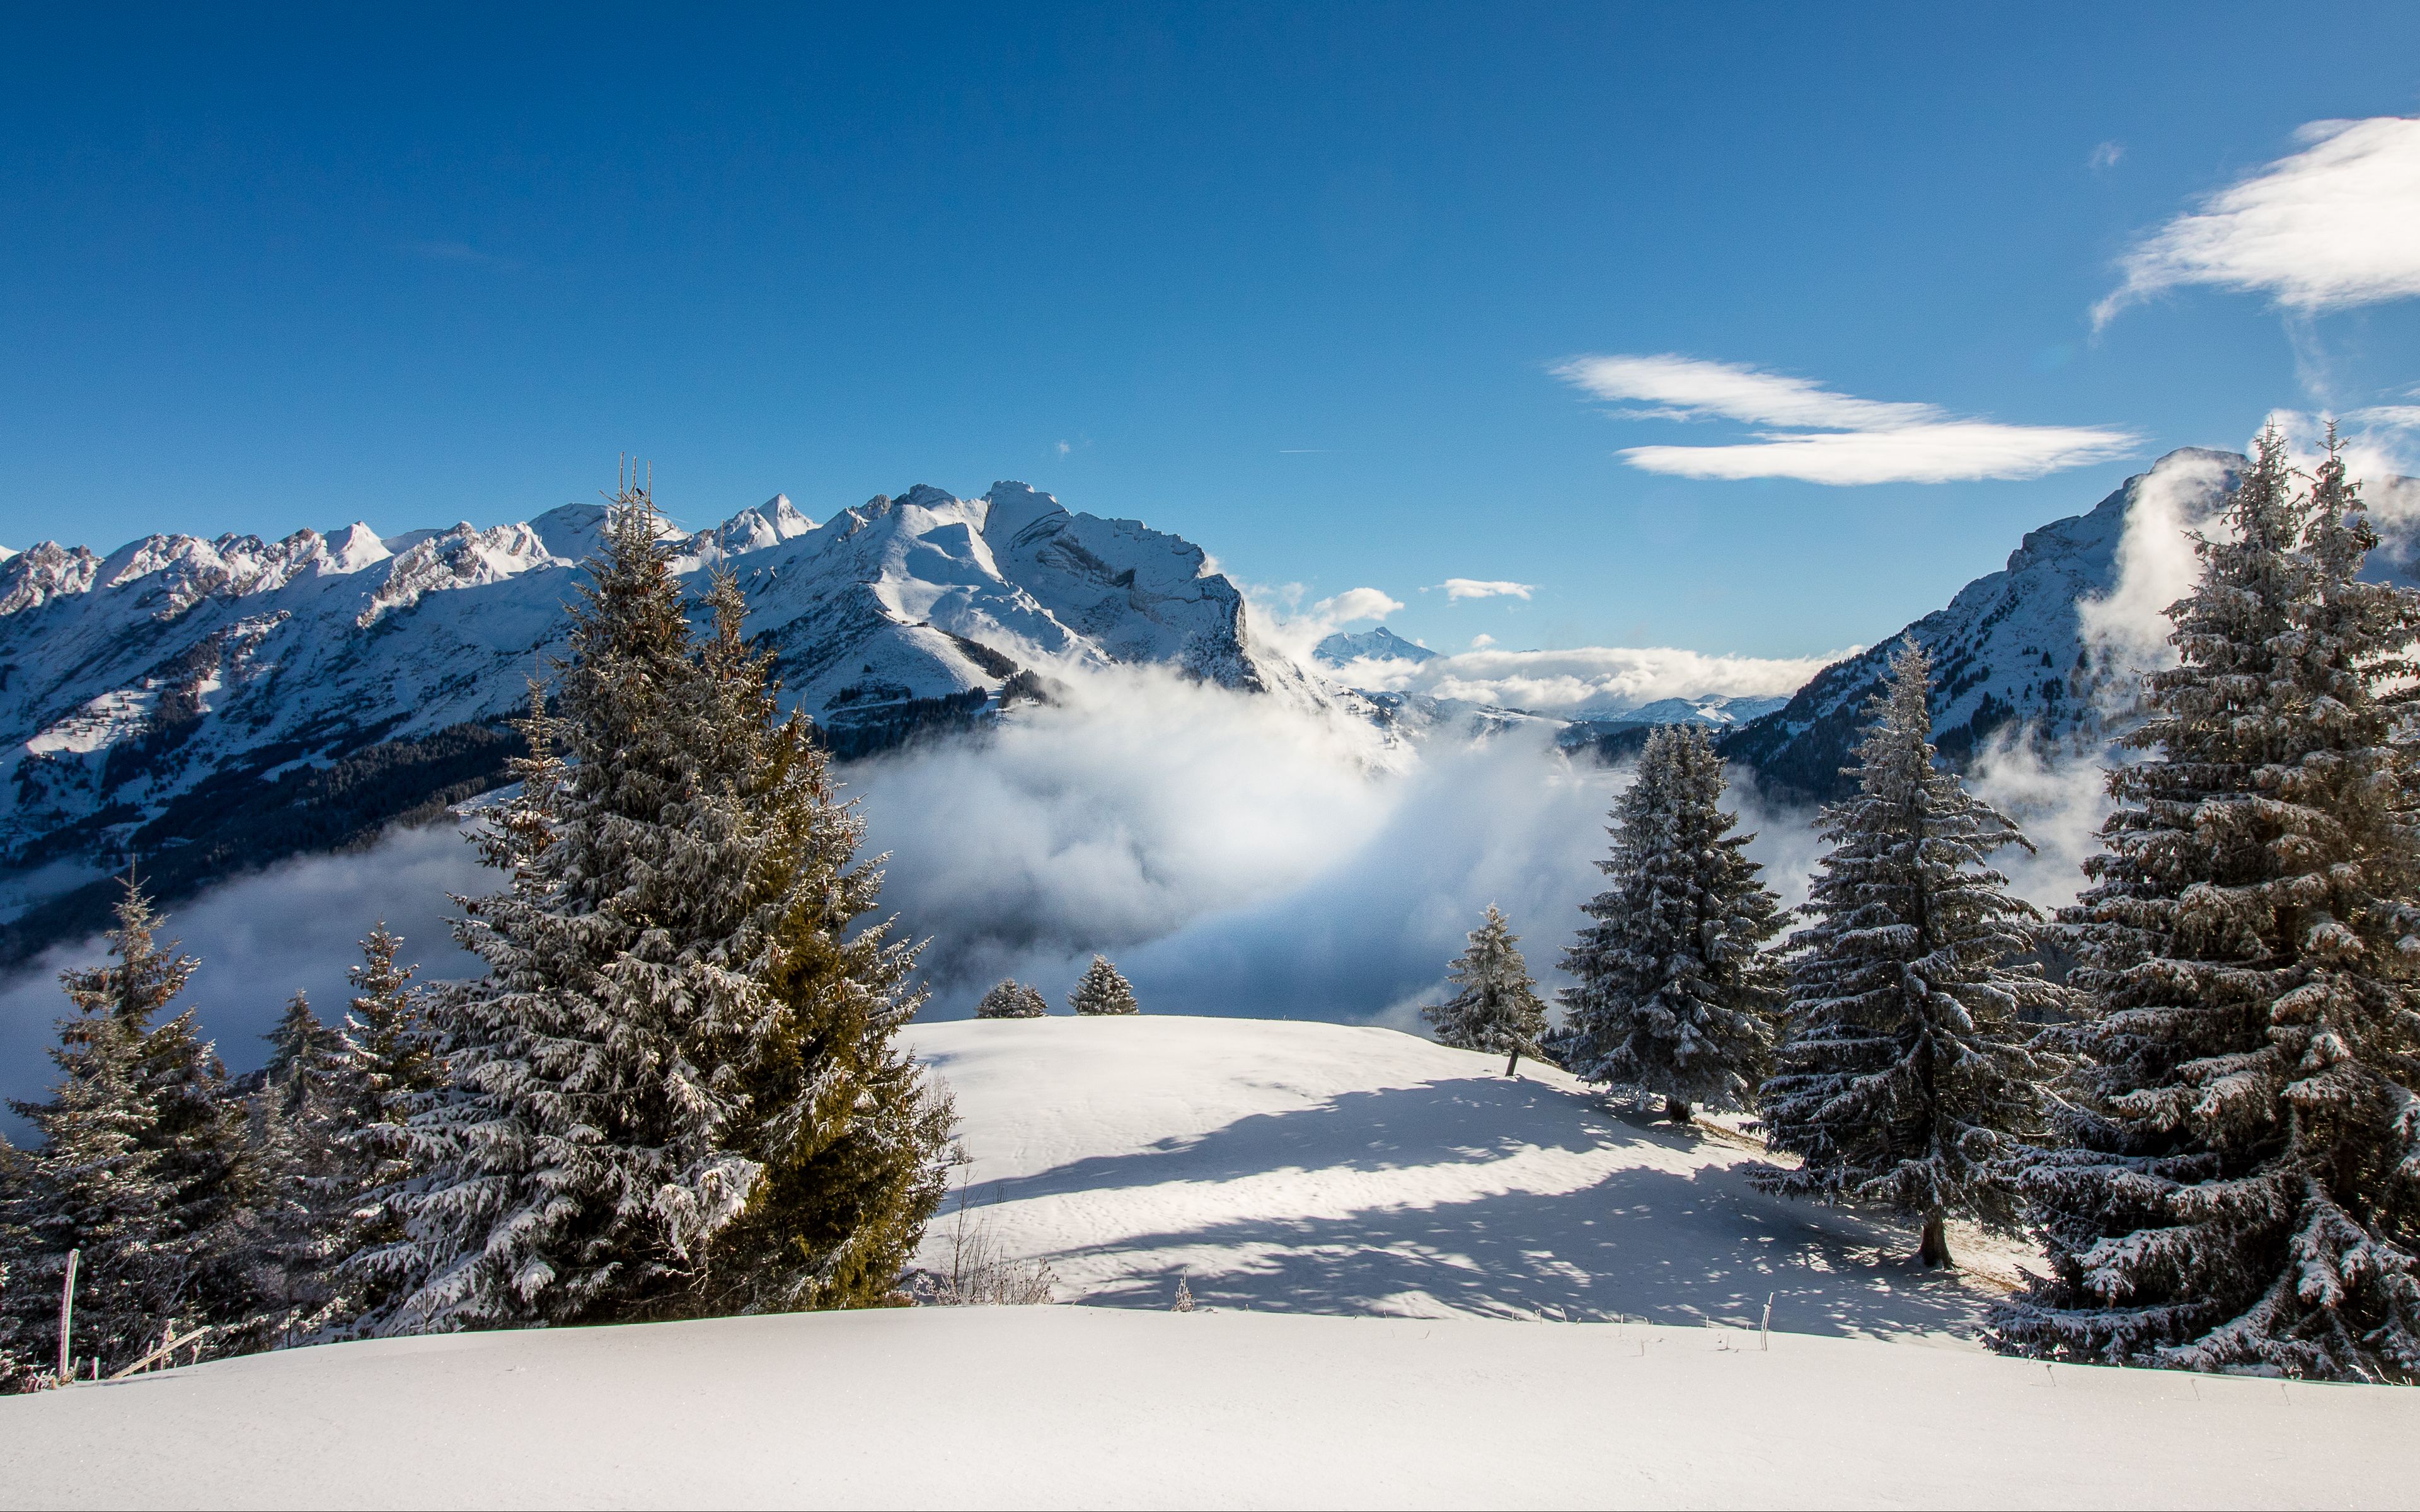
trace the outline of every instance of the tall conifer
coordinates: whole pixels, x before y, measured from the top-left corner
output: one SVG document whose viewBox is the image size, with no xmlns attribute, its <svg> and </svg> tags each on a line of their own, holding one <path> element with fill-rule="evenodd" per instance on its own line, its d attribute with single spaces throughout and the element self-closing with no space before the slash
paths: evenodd
<svg viewBox="0 0 2420 1512">
<path fill-rule="evenodd" d="M 1956 1211 L 2004 1225 L 2014 1217 L 2004 1190 L 1992 1180 L 1996 1165 L 2041 1129 L 2050 1061 L 2031 1046 L 2019 1012 L 2056 1000 L 2033 961 L 2035 910 L 2006 891 L 2007 878 L 1983 863 L 1993 851 L 2022 839 L 2014 825 L 1935 764 L 1929 734 L 1930 658 L 1912 640 L 1892 656 L 1887 680 L 1871 705 L 1874 723 L 1857 748 L 1859 794 L 1823 810 L 1820 833 L 1832 843 L 1803 910 L 1814 922 L 1791 937 L 1786 1036 L 1761 1097 L 1768 1145 L 1802 1158 L 1796 1169 L 1765 1168 L 1759 1182 L 1771 1190 L 1838 1202 L 1887 1206 L 1923 1220 L 1920 1257 L 1928 1266 L 1950 1264 L 1944 1220 Z"/>
<path fill-rule="evenodd" d="M 58 1289 L 69 1252 L 81 1251 L 72 1352 L 111 1365 L 127 1363 L 155 1346 L 168 1327 L 211 1326 L 210 1353 L 243 1348 L 259 1311 L 252 1273 L 254 1234 L 247 1227 L 255 1175 L 242 1107 L 226 1094 L 225 1074 L 211 1045 L 198 1037 L 190 1008 L 161 1022 L 199 964 L 154 943 L 157 917 L 147 896 L 130 876 L 109 935 L 110 964 L 63 972 L 60 978 L 77 1015 L 61 1021 L 53 1057 L 62 1073 L 48 1103 L 11 1102 L 45 1142 L 24 1157 L 12 1202 L 9 1308 L 38 1360 L 56 1353 Z"/>
<path fill-rule="evenodd" d="M 1562 992 L 1566 1027 L 1557 1042 L 1567 1069 L 1590 1081 L 1637 1086 L 1664 1097 L 1672 1122 L 1688 1122 L 1693 1105 L 1742 1110 L 1752 1107 L 1758 1087 L 1769 1073 L 1782 980 L 1777 964 L 1761 947 L 1782 928 L 1778 900 L 1757 881 L 1761 868 L 1743 854 L 1753 836 L 1731 834 L 1737 814 L 1722 810 L 1723 764 L 1701 727 L 1673 725 L 1650 733 L 1635 778 L 1616 805 L 1612 858 L 1597 863 L 1612 885 L 1581 908 L 1592 918 L 1564 958 L 1575 984 Z"/>
<path fill-rule="evenodd" d="M 821 755 L 803 722 L 775 723 L 768 670 L 739 634 L 744 605 L 727 576 L 714 584 L 715 636 L 696 647 L 644 489 L 625 488 L 575 620 L 555 713 L 534 700 L 523 786 L 485 841 L 487 860 L 510 875 L 503 893 L 464 903 L 457 937 L 489 964 L 487 978 L 432 995 L 428 1011 L 449 1065 L 450 1089 L 408 1127 L 421 1171 L 400 1192 L 405 1234 L 360 1262 L 402 1293 L 369 1323 L 382 1332 L 671 1316 L 865 1302 L 886 1292 L 939 1198 L 948 1112 L 893 1037 L 922 998 L 906 984 L 915 952 L 881 927 L 850 928 L 873 904 L 880 874 L 849 859 L 862 826 L 833 796 Z"/>
<path fill-rule="evenodd" d="M 2181 665 L 2148 679 L 2154 717 L 2130 740 L 2154 756 L 2111 773 L 2117 809 L 2086 870 L 2094 884 L 2067 916 L 2079 929 L 2089 1014 L 2071 1036 L 2080 1054 L 2066 1148 L 2042 1152 L 2025 1167 L 2021 1188 L 2043 1225 L 2051 1273 L 1998 1317 L 2001 1348 L 2046 1357 L 2356 1379 L 2420 1376 L 2420 1026 L 2412 983 L 2420 953 L 2412 747 L 2398 737 L 2412 717 L 2420 597 L 2355 577 L 2376 539 L 2333 441 L 2309 492 L 2297 492 L 2281 439 L 2267 433 L 2225 513 L 2226 535 L 2199 542 L 2204 575 L 2194 593 L 2169 609 Z"/>
</svg>

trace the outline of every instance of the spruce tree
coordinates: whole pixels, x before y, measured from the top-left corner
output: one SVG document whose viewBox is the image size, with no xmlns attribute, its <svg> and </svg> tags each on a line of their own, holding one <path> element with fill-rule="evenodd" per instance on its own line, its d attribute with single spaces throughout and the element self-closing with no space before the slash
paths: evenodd
<svg viewBox="0 0 2420 1512">
<path fill-rule="evenodd" d="M 2376 538 L 2333 440 L 2309 491 L 2297 491 L 2280 438 L 2268 433 L 2225 512 L 2225 533 L 2198 544 L 2204 573 L 2195 592 L 2168 610 L 2181 664 L 2148 678 L 2153 717 L 2130 741 L 2154 755 L 2110 775 L 2118 807 L 2086 870 L 2092 885 L 2067 916 L 2081 934 L 2078 983 L 2088 993 L 2063 1149 L 2042 1149 L 2024 1166 L 2020 1187 L 2040 1224 L 2050 1272 L 1996 1319 L 1998 1347 L 2040 1357 L 2357 1380 L 2420 1376 L 2420 1022 L 2411 983 L 2420 949 L 2412 748 L 2398 737 L 2412 717 L 2420 598 L 2355 577 Z"/>
<path fill-rule="evenodd" d="M 1523 1052 L 1541 1057 L 1540 1041 L 1545 1027 L 1545 1012 L 1508 922 L 1492 903 L 1480 927 L 1466 935 L 1466 949 L 1449 965 L 1448 980 L 1460 990 L 1445 1003 L 1425 1008 L 1422 1016 L 1436 1029 L 1439 1041 L 1450 1046 L 1508 1055 L 1505 1075 L 1512 1075 Z"/>
<path fill-rule="evenodd" d="M 1593 920 L 1566 953 L 1564 967 L 1576 980 L 1560 995 L 1567 1024 L 1557 1042 L 1566 1067 L 1588 1081 L 1635 1086 L 1663 1096 L 1670 1121 L 1687 1123 L 1694 1106 L 1747 1110 L 1769 1072 L 1782 987 L 1779 964 L 1761 947 L 1782 928 L 1778 900 L 1757 881 L 1761 868 L 1743 854 L 1753 836 L 1730 834 L 1738 816 L 1720 808 L 1725 786 L 1722 762 L 1700 726 L 1667 726 L 1650 733 L 1635 778 L 1615 806 L 1612 857 L 1597 864 L 1612 885 L 1581 908 Z"/>
<path fill-rule="evenodd" d="M 1047 1014 L 1047 1001 L 1038 990 L 1027 984 L 1011 980 L 1003 980 L 987 992 L 976 1008 L 975 1016 L 979 1018 L 1037 1018 Z"/>
<path fill-rule="evenodd" d="M 489 964 L 488 976 L 432 994 L 427 1009 L 449 1068 L 450 1088 L 407 1127 L 417 1174 L 385 1196 L 400 1207 L 404 1234 L 357 1262 L 398 1295 L 364 1323 L 379 1332 L 618 1319 L 864 1302 L 885 1294 L 939 1198 L 948 1110 L 893 1038 L 922 999 L 906 982 L 916 952 L 879 926 L 852 929 L 877 895 L 880 873 L 850 861 L 862 825 L 832 794 L 822 756 L 802 721 L 776 722 L 768 668 L 739 634 L 744 607 L 728 575 L 717 576 L 711 642 L 695 646 L 644 490 L 626 487 L 578 608 L 554 713 L 534 697 L 521 792 L 483 841 L 485 859 L 509 876 L 502 893 L 462 903 L 457 938 Z"/>
<path fill-rule="evenodd" d="M 242 1105 L 226 1094 L 226 1075 L 211 1046 L 197 1036 L 190 1009 L 156 1023 L 181 992 L 198 963 L 155 944 L 156 916 L 147 896 L 130 875 L 107 937 L 113 963 L 61 973 L 76 1016 L 62 1020 L 53 1057 L 62 1073 L 48 1103 L 10 1104 L 43 1136 L 41 1148 L 25 1155 L 10 1204 L 8 1307 L 37 1360 L 56 1355 L 58 1291 L 68 1254 L 81 1251 L 71 1352 L 115 1367 L 150 1350 L 168 1327 L 211 1326 L 205 1352 L 231 1352 L 254 1344 L 260 1309 L 252 1270 L 257 1235 L 248 1227 L 254 1167 Z"/>
<path fill-rule="evenodd" d="M 1076 1014 L 1091 1016 L 1126 1015 L 1139 1012 L 1139 1003 L 1127 980 L 1102 955 L 1096 953 L 1070 994 L 1069 1003 Z"/>
<path fill-rule="evenodd" d="M 337 1233 L 332 1244 L 341 1262 L 343 1311 L 348 1317 L 381 1317 L 395 1302 L 395 1277 L 361 1264 L 361 1257 L 381 1255 L 404 1237 L 402 1211 L 412 1168 L 408 1123 L 414 1114 L 432 1105 L 443 1081 L 443 1065 L 412 998 L 412 968 L 396 963 L 403 941 L 380 920 L 360 943 L 364 960 L 347 972 L 354 993 L 337 1039 L 339 1128 L 333 1138 L 339 1164 Z"/>
<path fill-rule="evenodd" d="M 1803 911 L 1814 922 L 1790 938 L 1787 1032 L 1761 1097 L 1768 1146 L 1801 1157 L 1797 1169 L 1763 1168 L 1759 1180 L 1766 1189 L 1835 1202 L 1883 1205 L 1923 1220 L 1919 1257 L 1927 1266 L 1951 1264 L 1944 1221 L 1953 1211 L 2005 1226 L 2014 1213 L 1993 1168 L 2041 1130 L 2051 1060 L 2032 1046 L 2019 1014 L 2057 1001 L 2032 960 L 2037 911 L 2006 891 L 2007 878 L 1983 863 L 1992 851 L 2023 839 L 2008 818 L 1968 793 L 1957 774 L 1937 767 L 1929 736 L 1930 657 L 1912 640 L 1892 656 L 1886 680 L 1869 709 L 1874 721 L 1856 750 L 1858 794 L 1822 810 L 1819 834 L 1831 843 Z"/>
</svg>

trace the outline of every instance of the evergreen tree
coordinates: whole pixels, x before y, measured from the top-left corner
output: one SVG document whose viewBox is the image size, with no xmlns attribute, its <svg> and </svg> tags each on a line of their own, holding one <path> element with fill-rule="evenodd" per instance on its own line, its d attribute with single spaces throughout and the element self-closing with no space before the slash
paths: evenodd
<svg viewBox="0 0 2420 1512">
<path fill-rule="evenodd" d="M 1563 963 L 1576 982 L 1561 994 L 1567 1026 L 1557 1041 L 1566 1067 L 1588 1081 L 1637 1086 L 1663 1096 L 1671 1121 L 1686 1123 L 1695 1105 L 1746 1110 L 1769 1071 L 1782 977 L 1776 960 L 1760 948 L 1782 928 L 1778 900 L 1756 880 L 1761 868 L 1743 854 L 1753 836 L 1730 834 L 1738 817 L 1720 807 L 1725 787 L 1722 762 L 1700 726 L 1667 726 L 1650 732 L 1634 780 L 1616 804 L 1612 858 L 1597 863 L 1613 884 L 1581 909 L 1597 922 L 1585 927 Z"/>
<path fill-rule="evenodd" d="M 53 1057 L 62 1073 L 48 1103 L 10 1104 L 42 1135 L 43 1145 L 24 1158 L 8 1207 L 10 1288 L 6 1304 L 31 1355 L 42 1361 L 56 1355 L 58 1290 L 69 1252 L 81 1251 L 71 1352 L 114 1366 L 142 1355 L 171 1327 L 213 1326 L 206 1351 L 225 1354 L 249 1346 L 259 1311 L 252 1282 L 254 1235 L 247 1227 L 252 1167 L 242 1106 L 225 1094 L 225 1074 L 211 1047 L 196 1034 L 190 1010 L 155 1023 L 179 994 L 198 963 L 155 945 L 157 919 L 148 899 L 130 876 L 109 937 L 112 964 L 61 973 L 76 1016 L 62 1020 Z"/>
<path fill-rule="evenodd" d="M 894 1039 L 922 998 L 906 985 L 915 949 L 854 922 L 873 906 L 880 873 L 850 860 L 862 825 L 832 795 L 823 760 L 802 721 L 776 723 L 768 668 L 739 634 L 744 605 L 727 575 L 714 584 L 715 638 L 696 647 L 644 489 L 625 488 L 575 617 L 555 713 L 534 699 L 522 790 L 483 841 L 486 860 L 510 876 L 504 891 L 462 903 L 457 937 L 489 964 L 486 978 L 433 994 L 427 1009 L 452 1084 L 407 1130 L 417 1174 L 382 1196 L 401 1211 L 403 1237 L 362 1256 L 359 1268 L 398 1297 L 364 1321 L 378 1332 L 598 1320 L 863 1302 L 885 1294 L 939 1198 L 948 1110 Z"/>
<path fill-rule="evenodd" d="M 987 992 L 976 1008 L 975 1016 L 979 1018 L 1037 1018 L 1047 1014 L 1047 1001 L 1036 988 L 1012 980 L 1003 980 Z"/>
<path fill-rule="evenodd" d="M 337 1039 L 339 1127 L 333 1139 L 338 1162 L 336 1235 L 332 1244 L 342 1264 L 342 1310 L 349 1316 L 381 1317 L 396 1302 L 394 1278 L 364 1265 L 356 1257 L 380 1255 L 403 1239 L 404 1189 L 412 1171 L 408 1123 L 413 1114 L 431 1105 L 443 1083 L 443 1066 L 411 995 L 414 968 L 396 964 L 402 941 L 380 920 L 360 943 L 365 959 L 347 972 L 354 993 Z"/>
<path fill-rule="evenodd" d="M 252 1110 L 253 1180 L 247 1186 L 240 1221 L 250 1235 L 250 1285 L 257 1300 L 254 1332 L 261 1343 L 283 1341 L 313 1332 L 334 1316 L 340 1304 L 334 1264 L 344 1253 L 349 1200 L 341 1143 L 347 1118 L 341 1036 L 322 1024 L 299 990 L 269 1039 L 273 1048 Z"/>
<path fill-rule="evenodd" d="M 1139 1004 L 1128 980 L 1103 956 L 1096 953 L 1070 994 L 1069 1004 L 1078 1015 L 1125 1015 L 1139 1012 Z"/>
<path fill-rule="evenodd" d="M 1539 1041 L 1545 1028 L 1545 1011 L 1507 920 L 1492 903 L 1479 929 L 1466 935 L 1466 949 L 1449 967 L 1448 980 L 1461 989 L 1445 1003 L 1425 1008 L 1422 1015 L 1436 1030 L 1440 1041 L 1450 1046 L 1508 1055 L 1505 1075 L 1512 1075 L 1521 1053 L 1541 1056 Z"/>
<path fill-rule="evenodd" d="M 2023 841 L 2014 825 L 1935 764 L 1929 733 L 1930 657 L 1912 640 L 1892 656 L 1887 679 L 1870 707 L 1874 722 L 1857 748 L 1858 795 L 1823 810 L 1820 833 L 1830 844 L 1804 911 L 1814 922 L 1790 938 L 1787 1034 L 1761 1099 L 1768 1146 L 1802 1157 L 1798 1169 L 1764 1168 L 1759 1182 L 1769 1190 L 1837 1202 L 1884 1205 L 1923 1219 L 1920 1257 L 1927 1266 L 1950 1264 L 1944 1221 L 1953 1211 L 2002 1225 L 2014 1218 L 2005 1190 L 1991 1180 L 1994 1166 L 2041 1129 L 2050 1060 L 2029 1044 L 2019 1012 L 2057 1000 L 2031 960 L 2037 916 L 1983 860 L 1996 848 Z"/>
<path fill-rule="evenodd" d="M 2040 1222 L 2051 1272 L 1996 1319 L 1999 1347 L 2043 1357 L 2357 1380 L 2420 1376 L 2420 1025 L 2412 984 L 2417 939 L 2412 747 L 2397 739 L 2414 713 L 2416 595 L 2355 577 L 2375 538 L 2334 442 L 2308 493 L 2296 491 L 2280 438 L 2269 433 L 2226 509 L 2226 535 L 2199 543 L 2204 573 L 2195 592 L 2169 609 L 2181 665 L 2148 679 L 2153 717 L 2130 741 L 2156 754 L 2110 775 L 2118 807 L 2086 870 L 2093 884 L 2066 917 L 2079 928 L 2088 1014 L 2071 1035 L 2079 1053 L 2064 1148 L 2041 1151 L 2024 1166 L 2020 1188 Z"/>
</svg>

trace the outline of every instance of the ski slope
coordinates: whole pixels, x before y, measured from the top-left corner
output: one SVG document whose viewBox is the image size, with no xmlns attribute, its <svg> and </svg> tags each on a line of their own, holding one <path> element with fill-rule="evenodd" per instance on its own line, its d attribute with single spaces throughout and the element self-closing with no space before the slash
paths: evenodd
<svg viewBox="0 0 2420 1512">
<path fill-rule="evenodd" d="M 1948 1277 L 1916 1265 L 1914 1235 L 1898 1227 L 1754 1192 L 1744 1172 L 1763 1151 L 1730 1129 L 1675 1130 L 1645 1116 L 1613 1112 L 1574 1077 L 1528 1062 L 1507 1080 L 1501 1057 L 1454 1050 L 1391 1029 L 1319 1023 L 1156 1016 L 985 1020 L 914 1026 L 910 1041 L 953 1088 L 963 1121 L 965 1193 L 999 1250 L 1048 1263 L 1062 1302 L 1167 1307 L 1181 1274 L 1197 1301 L 1227 1307 L 1355 1315 L 1757 1324 L 1770 1298 L 1776 1329 L 1967 1345 L 1986 1305 L 2014 1278 L 2014 1255 L 1970 1233 L 1956 1233 L 1967 1268 Z M 951 1224 L 928 1240 L 923 1262 L 942 1267 Z"/>
</svg>

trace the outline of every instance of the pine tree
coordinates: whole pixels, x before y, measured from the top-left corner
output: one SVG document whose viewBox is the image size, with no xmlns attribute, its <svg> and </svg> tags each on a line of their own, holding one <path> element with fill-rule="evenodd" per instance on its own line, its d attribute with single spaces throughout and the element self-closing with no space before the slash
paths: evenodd
<svg viewBox="0 0 2420 1512">
<path fill-rule="evenodd" d="M 1069 1002 L 1076 1014 L 1093 1016 L 1124 1015 L 1140 1012 L 1139 1004 L 1128 980 L 1103 956 L 1096 953 L 1071 993 Z"/>
<path fill-rule="evenodd" d="M 130 876 L 108 937 L 114 964 L 62 972 L 61 980 L 78 1014 L 61 1021 L 53 1057 L 62 1074 L 48 1103 L 11 1103 L 44 1140 L 23 1162 L 11 1199 L 8 1309 L 35 1358 L 52 1358 L 57 1348 L 57 1293 L 69 1252 L 81 1250 L 72 1353 L 121 1365 L 149 1350 L 171 1325 L 216 1328 L 205 1348 L 214 1355 L 251 1347 L 260 1308 L 252 1282 L 255 1235 L 247 1227 L 254 1177 L 243 1110 L 226 1092 L 225 1074 L 210 1045 L 196 1034 L 190 1010 L 154 1023 L 182 991 L 198 963 L 154 944 L 157 918 L 147 898 Z"/>
<path fill-rule="evenodd" d="M 1466 949 L 1450 965 L 1447 979 L 1461 989 L 1447 1002 L 1423 1009 L 1423 1016 L 1436 1030 L 1440 1042 L 1456 1047 L 1508 1055 L 1505 1075 L 1512 1075 L 1521 1054 L 1542 1055 L 1539 1042 L 1545 1029 L 1545 1011 L 1507 920 L 1492 903 L 1480 927 L 1466 935 Z"/>
<path fill-rule="evenodd" d="M 358 1268 L 401 1294 L 364 1324 L 379 1332 L 631 1319 L 862 1302 L 885 1295 L 939 1199 L 949 1111 L 893 1037 L 922 1000 L 906 983 L 916 952 L 879 926 L 853 928 L 878 894 L 879 872 L 850 862 L 862 825 L 833 796 L 822 756 L 802 721 L 775 722 L 770 671 L 739 633 L 744 605 L 727 574 L 714 583 L 715 638 L 695 646 L 644 490 L 626 486 L 580 607 L 553 714 L 535 695 L 521 791 L 483 842 L 485 858 L 510 877 L 504 892 L 462 903 L 457 937 L 489 964 L 486 978 L 432 995 L 427 1011 L 449 1066 L 450 1088 L 407 1127 L 417 1174 L 384 1196 L 403 1212 L 403 1237 L 361 1257 Z"/>
<path fill-rule="evenodd" d="M 1927 1266 L 1950 1264 L 1944 1220 L 1954 1211 L 2003 1226 L 2014 1220 L 2006 1191 L 1992 1179 L 1996 1165 L 2039 1133 L 2045 1116 L 2042 1085 L 2055 1068 L 2019 1022 L 2022 1010 L 2049 1007 L 2058 996 L 2030 960 L 2038 916 L 1983 859 L 2022 836 L 2008 818 L 1966 792 L 1958 775 L 1936 767 L 1929 734 L 1930 657 L 1912 640 L 1892 656 L 1887 679 L 1869 708 L 1874 722 L 1857 748 L 1858 795 L 1823 810 L 1819 833 L 1831 843 L 1804 911 L 1814 922 L 1790 938 L 1787 1033 L 1761 1098 L 1768 1146 L 1802 1157 L 1797 1169 L 1764 1168 L 1759 1182 L 1769 1190 L 1845 1203 L 1884 1205 L 1923 1219 L 1920 1257 Z"/>
<path fill-rule="evenodd" d="M 1588 1081 L 1641 1087 L 1663 1097 L 1671 1121 L 1689 1122 L 1693 1105 L 1746 1110 L 1769 1072 L 1782 985 L 1777 962 L 1761 947 L 1782 928 L 1778 900 L 1756 880 L 1761 868 L 1743 854 L 1753 836 L 1730 834 L 1738 817 L 1719 807 L 1725 787 L 1722 763 L 1699 726 L 1669 726 L 1650 733 L 1634 780 L 1616 805 L 1612 858 L 1597 863 L 1613 884 L 1581 909 L 1596 922 L 1584 927 L 1563 964 L 1576 982 L 1561 994 L 1567 1027 L 1557 1042 L 1566 1067 Z"/>
<path fill-rule="evenodd" d="M 1003 980 L 987 992 L 976 1008 L 975 1016 L 979 1018 L 1037 1018 L 1047 1014 L 1047 1001 L 1036 988 L 1012 980 Z"/>
<path fill-rule="evenodd" d="M 2086 870 L 2093 884 L 2066 917 L 2078 929 L 2088 1012 L 2071 1037 L 2079 1055 L 2063 1149 L 2042 1150 L 2024 1166 L 2020 1187 L 2040 1223 L 2051 1272 L 1995 1319 L 1999 1348 L 2043 1357 L 2357 1380 L 2420 1376 L 2420 1024 L 2411 981 L 2419 951 L 2412 748 L 2397 738 L 2420 703 L 2411 687 L 2420 597 L 2355 578 L 2375 538 L 2333 440 L 2308 493 L 2296 492 L 2281 439 L 2269 433 L 2226 509 L 2226 537 L 2199 542 L 2204 572 L 2195 592 L 2169 609 L 2181 665 L 2148 679 L 2153 717 L 2130 740 L 2155 755 L 2110 775 L 2118 807 Z"/>
</svg>

